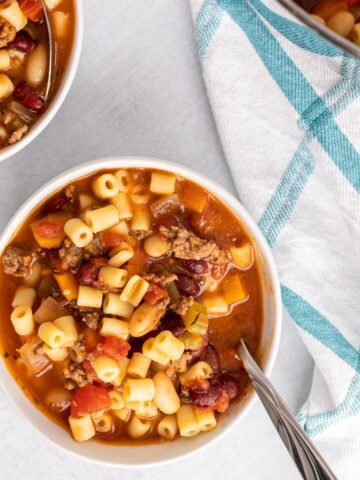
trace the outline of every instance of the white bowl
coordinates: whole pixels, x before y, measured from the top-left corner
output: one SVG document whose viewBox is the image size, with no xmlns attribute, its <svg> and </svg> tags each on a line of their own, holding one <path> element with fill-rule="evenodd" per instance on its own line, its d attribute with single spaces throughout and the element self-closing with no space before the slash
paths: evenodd
<svg viewBox="0 0 360 480">
<path fill-rule="evenodd" d="M 264 315 L 264 323 L 261 341 L 262 367 L 267 375 L 269 375 L 275 360 L 279 344 L 281 325 L 281 300 L 279 282 L 273 257 L 269 247 L 256 224 L 238 200 L 219 185 L 201 174 L 181 165 L 146 157 L 121 157 L 101 159 L 78 166 L 62 174 L 49 182 L 28 199 L 12 218 L 0 237 L 0 253 L 2 252 L 19 226 L 38 204 L 54 192 L 80 177 L 94 173 L 98 170 L 116 168 L 153 168 L 167 170 L 198 183 L 224 202 L 239 218 L 246 228 L 256 248 L 258 262 L 262 276 Z M 171 443 L 134 446 L 107 445 L 97 442 L 77 443 L 73 441 L 69 432 L 59 427 L 44 415 L 25 397 L 5 366 L 4 362 L 0 362 L 0 385 L 15 408 L 22 415 L 40 432 L 55 444 L 69 452 L 90 460 L 107 465 L 129 467 L 145 467 L 162 464 L 184 457 L 201 450 L 222 437 L 232 428 L 239 424 L 249 411 L 255 400 L 255 395 L 252 391 L 248 397 L 230 408 L 228 413 L 224 414 L 216 429 L 189 439 L 181 438 Z"/>
<path fill-rule="evenodd" d="M 68 63 L 63 78 L 55 95 L 52 99 L 50 105 L 35 124 L 21 140 L 12 145 L 6 147 L 0 150 L 0 162 L 12 156 L 20 151 L 33 141 L 46 127 L 51 121 L 60 108 L 66 97 L 70 89 L 76 73 L 80 58 L 83 40 L 84 24 L 84 17 L 82 0 L 74 0 L 75 18 L 75 25 L 73 45 Z"/>
</svg>

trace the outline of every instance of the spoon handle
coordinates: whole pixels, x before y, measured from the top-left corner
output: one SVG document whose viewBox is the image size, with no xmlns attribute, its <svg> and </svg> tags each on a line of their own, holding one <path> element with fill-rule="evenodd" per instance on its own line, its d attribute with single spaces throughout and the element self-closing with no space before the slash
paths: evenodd
<svg viewBox="0 0 360 480">
<path fill-rule="evenodd" d="M 237 350 L 245 369 L 252 381 L 254 387 L 260 399 L 268 413 L 284 444 L 294 461 L 298 469 L 304 480 L 336 480 L 336 478 L 320 454 L 301 428 L 292 414 L 281 398 L 276 390 L 264 374 L 255 361 L 242 340 L 241 340 Z"/>
<path fill-rule="evenodd" d="M 49 12 L 46 4 L 44 0 L 40 0 L 42 5 L 44 17 L 45 22 L 48 34 L 49 47 L 48 60 L 48 66 L 47 81 L 46 88 L 44 96 L 45 102 L 49 99 L 51 91 L 53 80 L 54 58 L 54 41 L 53 37 L 52 26 Z"/>
</svg>

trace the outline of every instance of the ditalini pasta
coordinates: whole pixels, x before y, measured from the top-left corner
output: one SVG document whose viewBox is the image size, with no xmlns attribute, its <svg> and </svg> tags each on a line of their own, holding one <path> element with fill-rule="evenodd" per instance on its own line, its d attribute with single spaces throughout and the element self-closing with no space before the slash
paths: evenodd
<svg viewBox="0 0 360 480">
<path fill-rule="evenodd" d="M 67 426 L 75 441 L 86 441 L 93 438 L 116 445 L 171 441 L 208 432 L 221 423 L 221 416 L 246 390 L 247 382 L 235 348 L 240 337 L 247 338 L 253 354 L 257 356 L 261 336 L 262 312 L 261 272 L 254 245 L 239 221 L 222 202 L 201 187 L 171 172 L 147 169 L 103 170 L 78 180 L 58 191 L 35 209 L 1 255 L 0 287 L 1 351 L 5 353 L 5 363 L 29 396 L 33 395 L 51 418 Z M 63 10 L 57 0 L 47 0 L 52 15 Z M 7 59 L 0 47 L 0 67 Z M 68 21 L 58 16 L 58 29 Z M 36 82 L 38 77 L 34 73 L 31 81 Z M 37 53 L 40 64 L 43 53 Z"/>
</svg>

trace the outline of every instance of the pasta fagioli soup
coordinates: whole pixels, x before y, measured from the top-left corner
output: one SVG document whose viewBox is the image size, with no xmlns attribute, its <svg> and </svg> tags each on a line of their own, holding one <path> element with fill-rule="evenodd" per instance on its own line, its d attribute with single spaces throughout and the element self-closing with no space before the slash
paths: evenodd
<svg viewBox="0 0 360 480">
<path fill-rule="evenodd" d="M 45 0 L 52 28 L 54 57 L 52 83 L 47 99 L 46 97 L 48 82 L 49 56 L 49 39 L 41 0 L 5 0 L 0 2 L 0 148 L 4 148 L 21 140 L 46 110 L 59 87 L 70 56 L 74 34 L 74 0 Z"/>
<path fill-rule="evenodd" d="M 226 206 L 202 187 L 184 178 L 165 171 L 146 169 L 124 169 L 100 172 L 78 180 L 58 191 L 36 208 L 19 229 L 2 253 L 0 280 L 0 329 L 1 352 L 7 367 L 26 395 L 50 418 L 68 429 L 77 442 L 95 439 L 106 442 L 133 443 L 172 440 L 180 436 L 189 437 L 215 429 L 221 416 L 232 404 L 245 396 L 250 386 L 235 349 L 240 338 L 244 338 L 253 355 L 258 357 L 263 315 L 260 274 L 254 247 L 242 224 Z"/>
</svg>

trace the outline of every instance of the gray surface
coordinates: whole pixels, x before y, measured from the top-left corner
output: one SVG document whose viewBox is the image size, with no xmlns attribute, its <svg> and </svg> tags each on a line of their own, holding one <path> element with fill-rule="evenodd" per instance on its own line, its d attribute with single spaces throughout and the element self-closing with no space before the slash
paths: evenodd
<svg viewBox="0 0 360 480">
<path fill-rule="evenodd" d="M 31 193 L 56 174 L 79 163 L 108 155 L 139 154 L 159 157 L 183 163 L 207 174 L 234 192 L 233 185 L 219 143 L 201 76 L 193 35 L 191 14 L 186 0 L 151 0 L 109 0 L 103 1 L 85 0 L 87 5 L 84 49 L 77 77 L 62 109 L 45 132 L 24 151 L 0 164 L 0 228 L 4 226 L 11 215 Z M 257 404 L 242 424 L 220 443 L 180 463 L 144 471 L 127 471 L 93 465 L 57 450 L 30 427 L 14 416 L 14 412 L 0 392 L 0 452 L 1 478 L 11 480 L 21 478 L 32 480 L 49 477 L 53 480 L 74 479 L 94 480 L 99 478 L 153 480 L 244 479 L 258 480 L 299 478 L 262 408 Z M 305 399 L 310 385 L 312 364 L 290 320 L 285 316 L 280 352 L 272 378 L 293 411 L 297 410 Z"/>
</svg>

